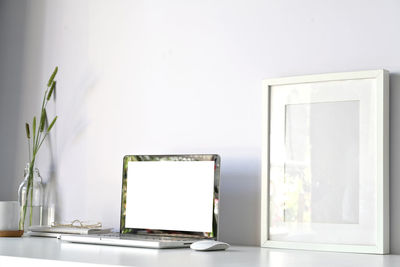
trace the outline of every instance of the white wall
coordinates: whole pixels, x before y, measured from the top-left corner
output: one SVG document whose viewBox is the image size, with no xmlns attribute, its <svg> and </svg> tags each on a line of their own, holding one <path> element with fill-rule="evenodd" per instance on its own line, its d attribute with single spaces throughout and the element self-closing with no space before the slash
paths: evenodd
<svg viewBox="0 0 400 267">
<path fill-rule="evenodd" d="M 0 162 L 1 178 L 0 197 L 13 198 L 10 194 L 21 178 L 22 169 L 27 159 L 23 124 L 38 110 L 43 86 L 55 65 L 59 66 L 57 101 L 52 113 L 59 115 L 55 133 L 52 137 L 52 155 L 46 150 L 41 151 L 39 166 L 47 180 L 52 177 L 57 189 L 58 220 L 88 219 L 118 228 L 122 161 L 124 154 L 178 153 L 219 153 L 222 157 L 221 212 L 221 239 L 234 244 L 258 244 L 260 223 L 261 83 L 263 78 L 306 74 L 386 68 L 392 73 L 391 114 L 391 215 L 392 251 L 400 254 L 400 218 L 399 197 L 400 183 L 396 178 L 400 173 L 398 164 L 400 148 L 396 136 L 400 134 L 400 126 L 396 119 L 400 112 L 396 104 L 400 82 L 400 38 L 398 33 L 400 2 L 393 0 L 350 1 L 284 0 L 255 1 L 11 1 L 0 0 L 0 20 L 8 22 L 7 26 L 1 25 L 1 65 Z M 18 79 L 10 69 L 21 72 Z"/>
</svg>

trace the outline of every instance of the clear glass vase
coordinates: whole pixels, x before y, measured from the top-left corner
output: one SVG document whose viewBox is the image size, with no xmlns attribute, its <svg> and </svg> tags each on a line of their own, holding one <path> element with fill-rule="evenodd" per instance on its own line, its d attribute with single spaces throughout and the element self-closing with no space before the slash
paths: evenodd
<svg viewBox="0 0 400 267">
<path fill-rule="evenodd" d="M 41 177 L 38 169 L 33 166 L 31 167 L 29 163 L 25 166 L 24 175 L 24 181 L 20 184 L 18 192 L 18 196 L 20 207 L 20 219 L 19 226 L 20 230 L 26 229 L 30 226 L 35 226 L 42 225 L 43 211 L 44 189 L 43 191 L 42 177 Z M 32 180 L 31 184 L 28 183 Z M 32 179 L 29 177 L 32 176 Z"/>
</svg>

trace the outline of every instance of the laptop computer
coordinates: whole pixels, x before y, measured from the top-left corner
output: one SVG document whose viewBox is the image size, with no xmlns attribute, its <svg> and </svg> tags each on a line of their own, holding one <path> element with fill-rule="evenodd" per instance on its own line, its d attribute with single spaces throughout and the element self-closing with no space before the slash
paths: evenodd
<svg viewBox="0 0 400 267">
<path fill-rule="evenodd" d="M 204 239 L 218 239 L 218 211 L 220 168 L 220 157 L 215 154 L 197 154 L 195 155 L 128 155 L 123 158 L 123 165 L 120 228 L 120 233 L 111 235 L 62 235 L 61 240 L 72 242 L 81 243 L 152 248 L 166 248 L 189 247 L 193 242 Z"/>
</svg>

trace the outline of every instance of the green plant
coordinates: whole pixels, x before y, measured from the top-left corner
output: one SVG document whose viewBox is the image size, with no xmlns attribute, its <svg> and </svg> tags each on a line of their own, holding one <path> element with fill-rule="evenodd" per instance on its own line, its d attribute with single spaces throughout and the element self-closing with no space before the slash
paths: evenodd
<svg viewBox="0 0 400 267">
<path fill-rule="evenodd" d="M 36 116 L 33 117 L 32 126 L 32 137 L 31 134 L 29 122 L 25 124 L 26 135 L 27 137 L 28 143 L 29 163 L 30 161 L 29 170 L 28 183 L 26 193 L 25 202 L 22 207 L 19 225 L 20 230 L 24 230 L 24 224 L 26 215 L 26 211 L 28 204 L 28 198 L 30 193 L 30 216 L 29 225 L 32 225 L 32 211 L 33 189 L 33 174 L 35 162 L 37 154 L 45 139 L 48 135 L 56 122 L 57 118 L 56 115 L 49 125 L 48 123 L 47 114 L 46 109 L 47 105 L 51 98 L 54 92 L 56 85 L 55 77 L 58 71 L 58 67 L 55 68 L 47 84 L 42 103 L 40 117 L 39 125 L 37 125 L 37 121 Z"/>
</svg>

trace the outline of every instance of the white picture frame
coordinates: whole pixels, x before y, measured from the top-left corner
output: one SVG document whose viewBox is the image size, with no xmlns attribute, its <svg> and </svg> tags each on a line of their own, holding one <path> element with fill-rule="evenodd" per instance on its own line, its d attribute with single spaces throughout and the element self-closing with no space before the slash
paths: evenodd
<svg viewBox="0 0 400 267">
<path fill-rule="evenodd" d="M 262 152 L 261 234 L 261 247 L 362 253 L 385 254 L 389 253 L 389 72 L 385 70 L 336 73 L 269 79 L 263 81 L 263 129 Z M 345 198 L 338 198 L 331 191 L 348 192 Z M 330 142 L 324 141 L 325 135 L 329 138 L 331 132 L 336 132 Z M 351 162 L 344 167 L 335 165 L 335 158 L 338 163 Z M 290 169 L 298 163 L 298 167 L 292 176 Z M 335 143 L 329 146 L 329 152 L 324 150 L 327 143 Z M 302 158 L 301 164 L 291 158 Z M 297 180 L 301 180 L 300 186 L 293 186 Z M 336 183 L 344 184 L 335 190 Z M 346 161 L 340 157 L 343 150 L 344 157 Z M 348 149 L 344 151 L 341 146 Z"/>
</svg>

